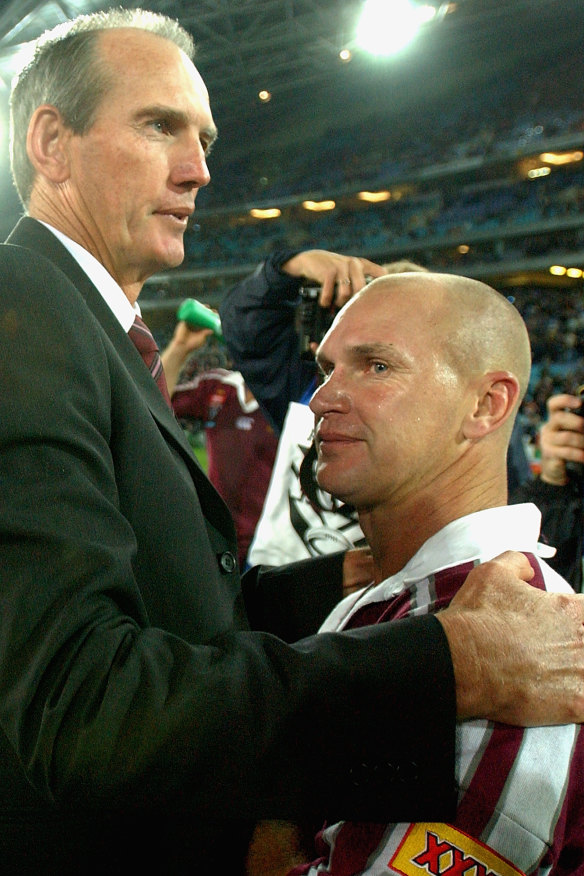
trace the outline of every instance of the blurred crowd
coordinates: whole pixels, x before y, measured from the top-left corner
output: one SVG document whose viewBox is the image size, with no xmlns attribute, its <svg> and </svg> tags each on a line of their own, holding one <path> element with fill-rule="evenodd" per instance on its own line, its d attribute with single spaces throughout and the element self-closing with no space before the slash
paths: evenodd
<svg viewBox="0 0 584 876">
<path fill-rule="evenodd" d="M 326 129 L 301 144 L 260 152 L 251 161 L 248 153 L 228 160 L 213 154 L 211 185 L 200 193 L 197 218 L 186 236 L 187 265 L 197 268 L 219 268 L 232 265 L 255 263 L 282 245 L 306 248 L 321 246 L 338 251 L 359 251 L 378 261 L 399 257 L 400 250 L 477 238 L 472 259 L 487 262 L 545 253 L 548 249 L 579 246 L 584 242 L 584 230 L 578 226 L 584 200 L 584 173 L 580 164 L 551 167 L 550 175 L 528 179 L 526 166 L 519 172 L 517 162 L 522 158 L 536 160 L 541 151 L 582 147 L 584 115 L 569 59 L 561 59 L 553 73 L 553 95 L 544 83 L 550 71 L 542 71 L 541 79 L 512 77 L 506 86 L 474 93 L 472 102 L 442 106 L 414 121 L 408 117 L 397 122 L 385 110 L 350 124 Z M 275 205 L 283 198 L 282 215 L 274 221 L 253 220 L 248 214 L 250 206 Z M 326 213 L 312 213 L 300 207 L 303 198 L 335 198 L 336 208 Z M 353 196 L 361 189 L 373 191 L 389 188 L 392 197 L 380 204 L 362 203 Z M 437 267 L 448 257 L 432 251 L 433 264 Z"/>
<path fill-rule="evenodd" d="M 413 107 L 411 117 L 406 113 L 396 119 L 379 100 L 377 109 L 365 118 L 347 119 L 322 131 L 305 132 L 301 147 L 296 135 L 289 146 L 279 145 L 276 161 L 271 147 L 257 148 L 252 159 L 247 149 L 242 149 L 241 157 L 222 156 L 219 148 L 213 155 L 213 166 L 217 163 L 219 168 L 209 188 L 200 194 L 200 207 L 230 206 L 259 198 L 274 199 L 317 190 L 339 189 L 345 186 L 384 185 L 388 179 L 406 178 L 424 168 L 450 165 L 468 159 L 494 160 L 536 152 L 542 143 L 582 131 L 584 122 L 579 83 L 574 75 L 574 58 L 557 58 L 553 69 L 543 65 L 538 73 L 532 70 L 516 71 L 513 76 L 504 79 L 496 74 L 496 87 L 472 90 L 472 101 L 452 102 L 451 97 L 418 115 Z M 258 141 L 270 143 L 263 135 Z M 254 125 L 262 122 L 255 117 Z"/>
</svg>

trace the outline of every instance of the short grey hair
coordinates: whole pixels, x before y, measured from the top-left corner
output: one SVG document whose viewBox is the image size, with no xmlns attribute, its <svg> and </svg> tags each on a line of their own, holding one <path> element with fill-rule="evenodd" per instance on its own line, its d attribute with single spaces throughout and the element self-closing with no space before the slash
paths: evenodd
<svg viewBox="0 0 584 876">
<path fill-rule="evenodd" d="M 195 51 L 193 40 L 186 30 L 176 21 L 166 16 L 147 10 L 118 8 L 79 16 L 44 33 L 36 41 L 32 58 L 14 79 L 10 99 L 10 151 L 12 176 L 21 201 L 27 208 L 35 179 L 35 171 L 28 157 L 26 145 L 28 128 L 32 116 L 39 105 L 48 104 L 59 110 L 67 126 L 76 134 L 81 135 L 87 132 L 93 123 L 98 106 L 113 84 L 112 74 L 100 59 L 96 48 L 99 34 L 105 30 L 130 27 L 149 31 L 171 41 L 193 61 Z"/>
</svg>

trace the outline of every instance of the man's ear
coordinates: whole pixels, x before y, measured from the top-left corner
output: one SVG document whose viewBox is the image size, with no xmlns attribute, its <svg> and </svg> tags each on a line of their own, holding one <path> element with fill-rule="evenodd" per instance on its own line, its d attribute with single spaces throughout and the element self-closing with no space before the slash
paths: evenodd
<svg viewBox="0 0 584 876">
<path fill-rule="evenodd" d="M 63 183 L 69 176 L 69 156 L 67 145 L 71 135 L 70 129 L 65 126 L 63 119 L 59 110 L 50 105 L 42 105 L 35 110 L 30 121 L 27 136 L 27 152 L 36 172 L 55 184 Z"/>
<path fill-rule="evenodd" d="M 477 388 L 475 409 L 465 416 L 463 424 L 463 435 L 469 439 L 478 439 L 496 430 L 505 423 L 514 410 L 520 394 L 519 382 L 515 375 L 510 372 L 501 371 L 488 373 L 482 377 Z"/>
</svg>

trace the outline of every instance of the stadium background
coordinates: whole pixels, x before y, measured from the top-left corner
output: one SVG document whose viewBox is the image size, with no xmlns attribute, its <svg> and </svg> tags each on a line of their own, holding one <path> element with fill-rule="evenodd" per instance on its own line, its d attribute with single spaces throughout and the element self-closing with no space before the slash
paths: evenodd
<svg viewBox="0 0 584 876">
<path fill-rule="evenodd" d="M 584 0 L 428 0 L 437 14 L 402 53 L 382 59 L 359 48 L 354 35 L 364 0 L 147 0 L 116 5 L 141 6 L 176 17 L 195 36 L 198 66 L 208 86 L 220 137 L 210 158 L 211 184 L 201 192 L 185 238 L 186 261 L 180 268 L 150 278 L 141 295 L 142 310 L 162 345 L 174 327 L 177 305 L 186 297 L 195 297 L 216 307 L 226 289 L 276 247 L 319 247 L 366 256 L 379 262 L 408 257 L 436 270 L 458 272 L 487 281 L 513 299 L 528 322 L 535 358 L 531 392 L 522 413 L 528 427 L 542 417 L 548 393 L 584 382 L 584 304 L 582 272 L 584 265 Z M 0 235 L 6 236 L 21 211 L 8 168 L 7 106 L 10 81 L 31 40 L 45 29 L 81 12 L 91 12 L 114 4 L 83 0 L 0 0 Z M 200 368 L 222 361 L 222 349 L 211 345 L 200 357 Z M 343 48 L 352 54 L 348 62 L 339 57 Z M 262 89 L 270 93 L 270 100 L 259 99 Z M 265 209 L 279 214 L 265 219 Z M 398 0 L 385 0 L 386 10 Z"/>
</svg>

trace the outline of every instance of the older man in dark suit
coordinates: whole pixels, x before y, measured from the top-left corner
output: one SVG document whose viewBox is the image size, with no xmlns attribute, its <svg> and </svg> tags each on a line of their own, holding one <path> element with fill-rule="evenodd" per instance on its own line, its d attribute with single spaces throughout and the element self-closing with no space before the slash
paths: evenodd
<svg viewBox="0 0 584 876">
<path fill-rule="evenodd" d="M 516 557 L 478 573 L 485 587 L 509 587 L 509 607 L 494 615 L 479 599 L 463 599 L 442 615 L 354 633 L 315 637 L 290 646 L 274 635 L 297 617 L 297 628 L 316 627 L 338 590 L 343 557 L 275 572 L 257 570 L 240 588 L 233 523 L 225 506 L 199 468 L 152 374 L 162 379 L 154 356 L 146 368 L 131 336 L 148 337 L 136 303 L 146 277 L 183 259 L 183 235 L 199 188 L 210 181 L 206 159 L 216 134 L 206 89 L 193 63 L 189 36 L 167 19 L 134 10 L 86 16 L 38 45 L 34 59 L 19 78 L 12 95 L 13 175 L 27 212 L 0 253 L 0 345 L 0 595 L 0 848 L 3 873 L 204 873 L 240 869 L 249 819 L 329 812 L 344 818 L 447 818 L 453 807 L 454 716 L 482 715 L 527 723 L 583 718 L 582 603 L 575 597 L 534 596 L 517 578 L 530 574 Z M 391 761 L 378 763 L 381 737 Z M 502 648 L 500 627 L 512 636 Z"/>
</svg>

